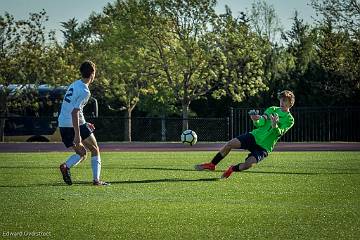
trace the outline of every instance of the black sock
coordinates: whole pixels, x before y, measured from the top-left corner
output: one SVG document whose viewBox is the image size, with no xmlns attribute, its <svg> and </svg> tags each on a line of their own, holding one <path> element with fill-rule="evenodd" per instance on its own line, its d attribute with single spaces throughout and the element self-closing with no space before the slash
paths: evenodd
<svg viewBox="0 0 360 240">
<path fill-rule="evenodd" d="M 234 165 L 232 168 L 232 170 L 236 172 L 240 172 L 241 171 L 240 168 L 240 164 L 236 164 L 238 165 Z"/>
<path fill-rule="evenodd" d="M 219 151 L 214 157 L 211 162 L 212 163 L 215 165 L 217 165 L 224 157 Z"/>
</svg>

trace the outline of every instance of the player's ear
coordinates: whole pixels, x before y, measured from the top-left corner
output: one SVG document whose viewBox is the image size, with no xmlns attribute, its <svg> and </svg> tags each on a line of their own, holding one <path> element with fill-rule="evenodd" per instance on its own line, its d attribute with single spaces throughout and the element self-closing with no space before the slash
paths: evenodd
<svg viewBox="0 0 360 240">
<path fill-rule="evenodd" d="M 268 119 L 268 117 L 265 113 L 264 115 L 261 116 L 266 120 Z"/>
</svg>

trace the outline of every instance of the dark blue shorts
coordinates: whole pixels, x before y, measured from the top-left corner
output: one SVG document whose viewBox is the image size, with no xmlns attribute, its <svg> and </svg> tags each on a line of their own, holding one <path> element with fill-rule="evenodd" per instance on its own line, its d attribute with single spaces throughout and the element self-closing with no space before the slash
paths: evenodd
<svg viewBox="0 0 360 240">
<path fill-rule="evenodd" d="M 73 144 L 75 134 L 74 129 L 73 127 L 60 127 L 60 132 L 62 140 L 62 141 L 67 148 L 74 146 L 74 142 Z M 83 140 L 89 137 L 92 133 L 92 132 L 89 128 L 87 123 L 84 124 L 79 126 L 80 128 L 80 135 L 82 139 Z"/>
<path fill-rule="evenodd" d="M 249 152 L 248 157 L 252 156 L 255 157 L 257 162 L 259 162 L 268 156 L 268 152 L 264 149 L 258 145 L 256 143 L 255 139 L 253 135 L 249 133 L 248 133 L 235 137 L 241 142 L 241 146 L 240 149 L 245 149 L 250 151 L 250 154 Z"/>
</svg>

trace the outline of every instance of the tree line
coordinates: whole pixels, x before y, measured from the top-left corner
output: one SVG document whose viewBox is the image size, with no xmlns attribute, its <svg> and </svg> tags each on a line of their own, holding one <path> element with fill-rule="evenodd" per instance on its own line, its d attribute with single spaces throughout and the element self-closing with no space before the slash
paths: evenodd
<svg viewBox="0 0 360 240">
<path fill-rule="evenodd" d="M 192 116 L 224 116 L 229 106 L 264 106 L 274 102 L 277 92 L 287 88 L 295 92 L 297 106 L 338 106 L 359 104 L 360 74 L 360 6 L 356 0 L 312 0 L 311 5 L 320 17 L 315 24 L 309 25 L 294 12 L 291 30 L 284 31 L 273 7 L 262 0 L 256 1 L 248 12 L 235 13 L 226 5 L 224 14 L 215 13 L 216 0 L 118 0 L 106 5 L 101 13 L 94 13 L 85 21 L 80 23 L 74 18 L 62 23 L 64 41 L 56 40 L 54 31 L 47 31 L 43 24 L 49 19 L 45 10 L 30 14 L 27 20 L 17 20 L 9 13 L 0 16 L 0 116 L 5 117 L 11 103 L 7 87 L 11 84 L 49 84 L 55 86 L 67 85 L 79 76 L 78 67 L 83 60 L 90 59 L 97 64 L 97 77 L 91 93 L 100 101 L 100 114 L 122 114 L 129 119 L 126 124 L 127 140 L 131 140 L 131 119 L 134 111 L 153 116 L 165 116 L 182 115 L 184 129 L 188 128 L 187 117 Z M 22 105 L 35 105 L 28 99 L 23 99 Z M 2 117 L 0 128 L 5 123 Z"/>
</svg>

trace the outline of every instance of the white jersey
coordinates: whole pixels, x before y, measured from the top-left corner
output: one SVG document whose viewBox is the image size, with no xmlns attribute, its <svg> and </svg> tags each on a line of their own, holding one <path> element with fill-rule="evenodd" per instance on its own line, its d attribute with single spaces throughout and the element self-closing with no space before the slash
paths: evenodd
<svg viewBox="0 0 360 240">
<path fill-rule="evenodd" d="M 73 127 L 72 118 L 71 114 L 74 108 L 80 109 L 79 114 L 79 126 L 86 123 L 83 113 L 83 108 L 87 103 L 91 95 L 88 86 L 81 80 L 77 80 L 71 84 L 68 88 L 65 94 L 62 104 L 60 114 L 58 118 L 58 123 L 59 127 Z"/>
</svg>

